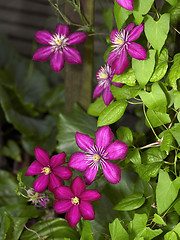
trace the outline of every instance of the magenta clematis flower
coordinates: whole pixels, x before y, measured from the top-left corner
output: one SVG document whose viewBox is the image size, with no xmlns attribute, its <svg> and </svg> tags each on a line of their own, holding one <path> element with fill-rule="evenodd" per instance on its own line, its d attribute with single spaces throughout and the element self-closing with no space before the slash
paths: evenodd
<svg viewBox="0 0 180 240">
<path fill-rule="evenodd" d="M 103 92 L 103 100 L 106 105 L 109 105 L 110 103 L 114 98 L 110 90 L 110 87 L 111 83 L 116 86 L 119 87 L 123 86 L 122 85 L 122 83 L 116 83 L 112 82 L 113 77 L 115 73 L 115 69 L 114 71 L 108 64 L 103 67 L 101 65 L 101 67 L 98 71 L 96 75 L 96 76 L 98 83 L 98 84 L 95 89 L 93 94 L 93 98 L 95 98 L 100 97 Z"/>
<path fill-rule="evenodd" d="M 70 158 L 68 166 L 80 171 L 85 171 L 83 176 L 86 184 L 91 184 L 95 178 L 98 170 L 99 165 L 101 166 L 106 179 L 110 182 L 114 184 L 119 183 L 121 176 L 121 168 L 118 166 L 110 162 L 109 160 L 116 160 L 125 158 L 128 150 L 127 145 L 121 141 L 117 140 L 112 143 L 114 136 L 109 126 L 103 126 L 96 131 L 95 138 L 96 145 L 92 138 L 87 135 L 77 132 L 76 135 L 76 144 L 86 153 L 80 152 L 74 153 Z"/>
<path fill-rule="evenodd" d="M 88 202 L 90 201 L 94 201 L 98 200 L 102 197 L 101 196 L 97 190 L 86 190 L 86 186 L 84 182 L 80 177 L 76 177 L 72 182 L 70 187 L 65 186 L 61 186 L 55 189 L 54 194 L 55 199 L 59 201 L 55 201 L 53 206 L 56 212 L 60 214 L 66 212 L 67 212 L 65 216 L 65 217 L 68 222 L 70 226 L 75 227 L 76 225 L 80 220 L 81 216 L 86 220 L 93 220 L 95 216 L 95 215 L 92 204 Z"/>
<path fill-rule="evenodd" d="M 128 10 L 133 11 L 133 0 L 116 0 L 119 5 L 124 8 Z"/>
<path fill-rule="evenodd" d="M 43 62 L 49 59 L 50 57 L 50 65 L 53 70 L 58 72 L 62 69 L 64 65 L 64 61 L 66 61 L 71 64 L 78 64 L 82 62 L 81 57 L 79 51 L 74 48 L 70 47 L 70 45 L 73 45 L 78 44 L 84 42 L 87 37 L 87 36 L 84 32 L 80 31 L 69 35 L 69 26 L 65 25 L 58 24 L 55 31 L 55 34 L 52 34 L 45 30 L 39 31 L 35 34 L 36 41 L 41 44 L 48 45 L 50 45 L 41 48 L 36 51 L 33 57 L 33 60 L 37 60 Z"/>
<path fill-rule="evenodd" d="M 127 52 L 128 52 L 130 56 L 136 59 L 140 60 L 144 60 L 146 57 L 146 50 L 140 45 L 134 42 L 133 41 L 137 40 L 143 30 L 143 24 L 136 26 L 133 30 L 134 24 L 135 23 L 130 23 L 126 28 L 120 31 L 116 30 L 118 29 L 112 31 L 110 37 L 112 43 L 112 47 L 113 49 L 108 58 L 107 62 L 114 70 L 115 68 L 115 74 L 119 75 L 120 74 L 129 66 L 129 62 L 127 58 Z"/>
<path fill-rule="evenodd" d="M 66 166 L 59 166 L 65 163 L 65 160 L 66 154 L 63 152 L 59 154 L 52 156 L 50 160 L 49 157 L 49 153 L 47 152 L 43 149 L 39 147 L 36 147 L 34 151 L 35 152 L 36 160 L 29 167 L 25 175 L 25 176 L 36 175 L 40 175 L 37 179 L 33 184 L 33 187 L 35 191 L 40 193 L 45 191 L 47 187 L 51 192 L 55 188 L 59 186 L 63 185 L 63 180 L 61 179 L 68 180 L 72 177 L 72 172 L 70 168 Z"/>
</svg>

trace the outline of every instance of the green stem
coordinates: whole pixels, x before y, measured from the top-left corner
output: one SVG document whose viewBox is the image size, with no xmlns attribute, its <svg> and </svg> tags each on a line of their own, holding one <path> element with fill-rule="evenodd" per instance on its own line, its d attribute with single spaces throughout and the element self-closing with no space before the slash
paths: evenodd
<svg viewBox="0 0 180 240">
<path fill-rule="evenodd" d="M 159 137 L 158 137 L 153 128 L 146 114 L 145 107 L 144 103 L 143 105 L 143 111 L 146 119 L 151 129 L 158 141 L 160 141 Z"/>
</svg>

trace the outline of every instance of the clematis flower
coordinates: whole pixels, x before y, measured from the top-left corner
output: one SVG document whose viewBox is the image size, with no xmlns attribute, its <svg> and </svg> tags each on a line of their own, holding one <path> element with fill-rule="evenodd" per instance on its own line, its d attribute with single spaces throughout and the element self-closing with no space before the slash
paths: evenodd
<svg viewBox="0 0 180 240">
<path fill-rule="evenodd" d="M 115 184 L 119 182 L 121 177 L 121 168 L 118 166 L 110 162 L 109 160 L 113 160 L 124 159 L 127 153 L 127 146 L 124 142 L 117 140 L 112 142 L 114 136 L 109 126 L 103 126 L 96 131 L 95 138 L 95 145 L 92 138 L 87 135 L 77 132 L 76 133 L 76 144 L 86 153 L 80 152 L 74 153 L 70 158 L 68 165 L 73 168 L 80 171 L 85 171 L 83 176 L 86 184 L 90 184 L 93 182 L 98 171 L 98 167 L 101 166 L 103 170 L 104 175 L 107 180 L 112 183 Z"/>
<path fill-rule="evenodd" d="M 61 179 L 68 180 L 72 177 L 72 172 L 70 168 L 66 166 L 59 166 L 65 163 L 65 160 L 66 154 L 63 152 L 59 154 L 52 156 L 50 160 L 49 157 L 49 153 L 43 149 L 39 147 L 36 147 L 34 151 L 37 160 L 34 161 L 29 167 L 25 175 L 25 176 L 36 175 L 40 175 L 37 179 L 33 184 L 33 187 L 35 191 L 40 193 L 45 191 L 47 187 L 51 192 L 55 188 L 59 186 L 63 185 L 63 180 Z"/>
<path fill-rule="evenodd" d="M 133 0 L 116 0 L 119 5 L 124 8 L 128 10 L 133 11 Z"/>
<path fill-rule="evenodd" d="M 48 197 L 44 194 L 40 194 L 37 192 L 35 192 L 33 188 L 29 188 L 31 189 L 28 189 L 27 193 L 29 198 L 31 199 L 27 200 L 31 202 L 37 206 L 38 208 L 39 204 L 46 208 L 47 202 L 49 202 L 50 201 Z"/>
<path fill-rule="evenodd" d="M 59 201 L 55 201 L 53 207 L 54 208 L 56 212 L 60 214 L 66 212 L 66 213 L 65 217 L 68 222 L 70 226 L 75 227 L 76 225 L 80 220 L 81 216 L 86 220 L 93 220 L 95 216 L 95 215 L 92 204 L 88 201 L 94 201 L 98 200 L 102 197 L 101 196 L 97 190 L 86 190 L 86 186 L 84 182 L 80 177 L 76 177 L 72 182 L 70 187 L 65 186 L 61 186 L 55 189 L 54 194 L 55 199 Z"/>
<path fill-rule="evenodd" d="M 146 50 L 140 45 L 134 42 L 133 41 L 137 40 L 143 30 L 143 24 L 136 26 L 133 30 L 134 24 L 135 23 L 130 23 L 126 28 L 119 31 L 117 29 L 112 31 L 110 37 L 112 43 L 112 47 L 113 49 L 108 58 L 107 62 L 114 70 L 115 68 L 115 74 L 119 75 L 120 74 L 129 66 L 129 62 L 127 58 L 127 52 L 128 52 L 130 56 L 136 59 L 140 60 L 144 60 L 146 57 Z"/>
<path fill-rule="evenodd" d="M 35 53 L 33 57 L 33 60 L 37 60 L 43 62 L 49 59 L 50 57 L 50 65 L 53 70 L 58 72 L 62 69 L 64 65 L 64 61 L 66 61 L 71 64 L 78 64 L 82 62 L 81 57 L 79 51 L 74 48 L 70 47 L 70 45 L 73 45 L 78 44 L 84 42 L 87 37 L 87 36 L 83 31 L 79 31 L 69 35 L 69 26 L 65 25 L 58 24 L 55 31 L 55 34 L 52 34 L 45 30 L 39 31 L 35 34 L 35 38 L 37 42 L 44 45 L 49 45 L 38 49 Z"/>
<path fill-rule="evenodd" d="M 93 98 L 96 98 L 101 96 L 102 93 L 103 95 L 103 100 L 106 105 L 109 105 L 110 103 L 114 98 L 110 90 L 110 87 L 111 83 L 116 86 L 119 87 L 123 86 L 122 85 L 122 83 L 116 83 L 112 82 L 113 77 L 115 73 L 115 69 L 114 71 L 108 64 L 103 67 L 101 65 L 101 67 L 98 71 L 96 75 L 96 76 L 98 83 L 98 84 L 95 89 L 93 94 Z"/>
</svg>

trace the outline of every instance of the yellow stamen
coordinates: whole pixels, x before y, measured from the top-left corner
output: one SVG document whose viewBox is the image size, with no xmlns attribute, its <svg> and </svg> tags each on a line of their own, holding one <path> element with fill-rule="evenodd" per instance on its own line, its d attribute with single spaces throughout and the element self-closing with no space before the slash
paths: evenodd
<svg viewBox="0 0 180 240">
<path fill-rule="evenodd" d="M 101 157 L 97 154 L 94 154 L 93 157 L 94 162 L 98 162 L 100 158 Z"/>
<path fill-rule="evenodd" d="M 77 205 L 79 205 L 79 198 L 77 197 L 75 197 L 71 199 L 72 204 Z"/>
<path fill-rule="evenodd" d="M 99 77 L 103 79 L 107 79 L 108 77 L 107 73 L 105 73 L 101 72 L 99 75 Z"/>
<path fill-rule="evenodd" d="M 124 41 L 121 37 L 116 37 L 114 41 L 115 44 L 119 45 L 123 45 Z"/>
<path fill-rule="evenodd" d="M 45 173 L 43 174 L 47 175 L 51 173 L 51 169 L 49 167 L 45 167 L 43 168 L 41 173 Z"/>
</svg>

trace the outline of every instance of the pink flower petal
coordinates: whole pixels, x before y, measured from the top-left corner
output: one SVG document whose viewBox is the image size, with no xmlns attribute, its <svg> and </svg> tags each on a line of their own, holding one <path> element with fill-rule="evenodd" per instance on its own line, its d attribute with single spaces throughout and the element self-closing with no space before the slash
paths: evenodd
<svg viewBox="0 0 180 240">
<path fill-rule="evenodd" d="M 53 37 L 53 35 L 47 31 L 46 30 L 43 30 L 36 32 L 35 37 L 36 41 L 41 44 L 49 45 Z"/>
<path fill-rule="evenodd" d="M 78 31 L 80 32 L 76 32 L 68 36 L 68 41 L 67 39 L 66 44 L 73 45 L 81 43 L 85 41 L 87 37 L 87 35 L 82 31 Z"/>
<path fill-rule="evenodd" d="M 71 64 L 80 64 L 82 61 L 79 51 L 74 48 L 70 47 L 66 47 L 62 50 L 64 51 L 64 56 L 66 61 Z"/>
<path fill-rule="evenodd" d="M 138 39 L 143 30 L 143 24 L 140 25 L 135 27 L 131 32 L 128 37 L 128 42 L 134 41 Z"/>
<path fill-rule="evenodd" d="M 114 50 L 110 53 L 110 54 L 108 58 L 107 63 L 111 66 L 116 59 L 118 58 L 118 53 L 119 55 L 118 51 Z M 114 68 L 113 67 L 113 69 L 114 69 Z"/>
<path fill-rule="evenodd" d="M 56 167 L 65 163 L 66 159 L 65 161 L 66 156 L 65 152 L 61 152 L 60 154 L 57 154 L 51 157 L 50 161 L 50 165 L 52 169 L 55 167 Z"/>
<path fill-rule="evenodd" d="M 89 169 L 88 167 L 83 175 L 85 182 L 87 185 L 90 185 L 94 180 L 98 170 L 98 167 L 89 167 Z"/>
<path fill-rule="evenodd" d="M 79 205 L 73 205 L 68 211 L 65 216 L 66 219 L 71 227 L 75 227 L 80 220 L 81 216 L 79 208 Z"/>
<path fill-rule="evenodd" d="M 50 174 L 49 175 L 49 182 L 48 187 L 49 191 L 53 192 L 55 188 L 56 188 L 63 185 L 63 182 L 61 178 L 57 176 L 53 173 L 52 173 Z"/>
<path fill-rule="evenodd" d="M 66 186 L 60 186 L 62 187 L 57 187 L 54 191 L 54 195 L 55 199 L 69 199 L 69 200 L 74 197 L 74 195 L 71 190 L 70 187 Z"/>
<path fill-rule="evenodd" d="M 49 175 L 42 174 L 42 175 L 38 177 L 36 181 L 33 183 L 33 187 L 35 191 L 41 193 L 45 191 L 48 185 L 49 181 Z"/>
<path fill-rule="evenodd" d="M 85 220 L 93 220 L 95 216 L 94 210 L 92 204 L 86 201 L 83 201 L 83 199 L 79 205 L 80 212 L 82 216 Z"/>
<path fill-rule="evenodd" d="M 100 199 L 101 197 L 101 196 L 97 190 L 86 190 L 80 195 L 80 199 L 86 201 L 95 201 Z"/>
<path fill-rule="evenodd" d="M 128 45 L 128 52 L 130 56 L 134 58 L 139 60 L 143 60 L 146 59 L 146 50 L 140 45 L 136 43 L 132 42 L 130 42 L 132 43 Z"/>
<path fill-rule="evenodd" d="M 57 72 L 61 71 L 61 70 L 64 66 L 64 58 L 63 53 L 59 52 L 61 51 L 56 51 L 52 56 L 50 60 L 50 65 L 52 69 L 53 70 Z"/>
<path fill-rule="evenodd" d="M 32 59 L 34 60 L 43 62 L 48 60 L 52 53 L 53 53 L 54 49 L 52 46 L 47 46 L 37 49 L 35 53 L 34 54 Z"/>
<path fill-rule="evenodd" d="M 113 61 L 112 68 L 115 69 L 115 74 L 117 74 L 118 75 L 123 73 L 125 69 L 129 66 L 129 62 L 127 58 L 127 54 L 125 48 L 114 62 Z"/>
<path fill-rule="evenodd" d="M 118 166 L 108 161 L 103 161 L 102 164 L 103 172 L 105 176 L 105 177 L 109 182 L 113 184 L 117 184 L 120 181 L 121 177 L 121 168 Z"/>
<path fill-rule="evenodd" d="M 42 170 L 44 166 L 37 161 L 34 161 L 29 167 L 25 175 L 26 176 L 34 175 L 38 175 L 42 173 Z"/>
<path fill-rule="evenodd" d="M 73 174 L 70 168 L 66 166 L 58 166 L 53 169 L 53 173 L 57 176 L 65 180 L 69 180 L 71 178 Z"/>
<path fill-rule="evenodd" d="M 80 149 L 81 149 L 86 152 L 89 152 L 91 148 L 94 148 L 94 142 L 92 138 L 85 134 L 84 134 L 77 132 L 76 133 L 76 137 L 75 135 L 76 138 L 76 142 Z"/>
<path fill-rule="evenodd" d="M 117 3 L 122 7 L 130 11 L 133 11 L 133 0 L 117 0 Z"/>
<path fill-rule="evenodd" d="M 79 171 L 85 171 L 88 166 L 87 161 L 85 159 L 85 155 L 86 157 L 85 153 L 79 152 L 72 154 L 69 161 L 68 166 L 75 169 Z"/>
<path fill-rule="evenodd" d="M 123 159 L 126 157 L 128 149 L 128 146 L 123 142 L 119 140 L 116 140 L 116 141 L 109 145 L 106 149 L 105 155 L 106 153 L 106 159 L 110 160 L 114 160 Z"/>
<path fill-rule="evenodd" d="M 39 147 L 36 147 L 34 151 L 37 161 L 43 165 L 44 166 L 48 166 L 49 164 L 49 153 L 43 149 Z"/>
<path fill-rule="evenodd" d="M 78 176 L 72 181 L 71 185 L 72 193 L 73 191 L 74 195 L 78 197 L 78 195 L 79 197 L 81 193 L 85 191 L 86 187 L 86 186 L 83 180 Z"/>
<path fill-rule="evenodd" d="M 58 200 L 60 201 L 55 201 L 53 207 L 57 213 L 61 214 L 67 212 L 72 206 L 73 208 L 73 206 L 70 200 Z"/>
<path fill-rule="evenodd" d="M 113 44 L 114 40 L 119 33 L 118 29 L 114 29 L 116 30 L 112 30 L 110 35 L 110 39 Z"/>
<path fill-rule="evenodd" d="M 135 24 L 133 23 L 132 23 L 128 24 L 128 25 L 124 30 L 127 32 L 131 31 L 133 28 Z"/>
<path fill-rule="evenodd" d="M 108 106 L 114 98 L 111 92 L 110 91 L 110 84 L 104 89 L 103 94 L 103 99 L 104 103 Z"/>
<path fill-rule="evenodd" d="M 104 87 L 99 85 L 100 84 L 98 84 L 95 89 L 93 94 L 93 98 L 97 98 L 100 97 L 103 91 Z"/>
<path fill-rule="evenodd" d="M 114 136 L 114 134 L 112 132 L 110 127 L 108 126 L 104 126 L 100 128 L 99 128 L 95 134 L 95 137 L 96 145 L 98 149 L 102 148 L 106 149 L 108 145 L 110 145 L 112 143 Z"/>
<path fill-rule="evenodd" d="M 66 25 L 58 24 L 56 28 L 55 33 L 61 36 L 61 35 L 68 36 L 69 34 L 69 29 L 68 25 Z"/>
<path fill-rule="evenodd" d="M 113 85 L 117 87 L 122 87 L 123 84 L 121 83 L 112 82 Z"/>
</svg>

